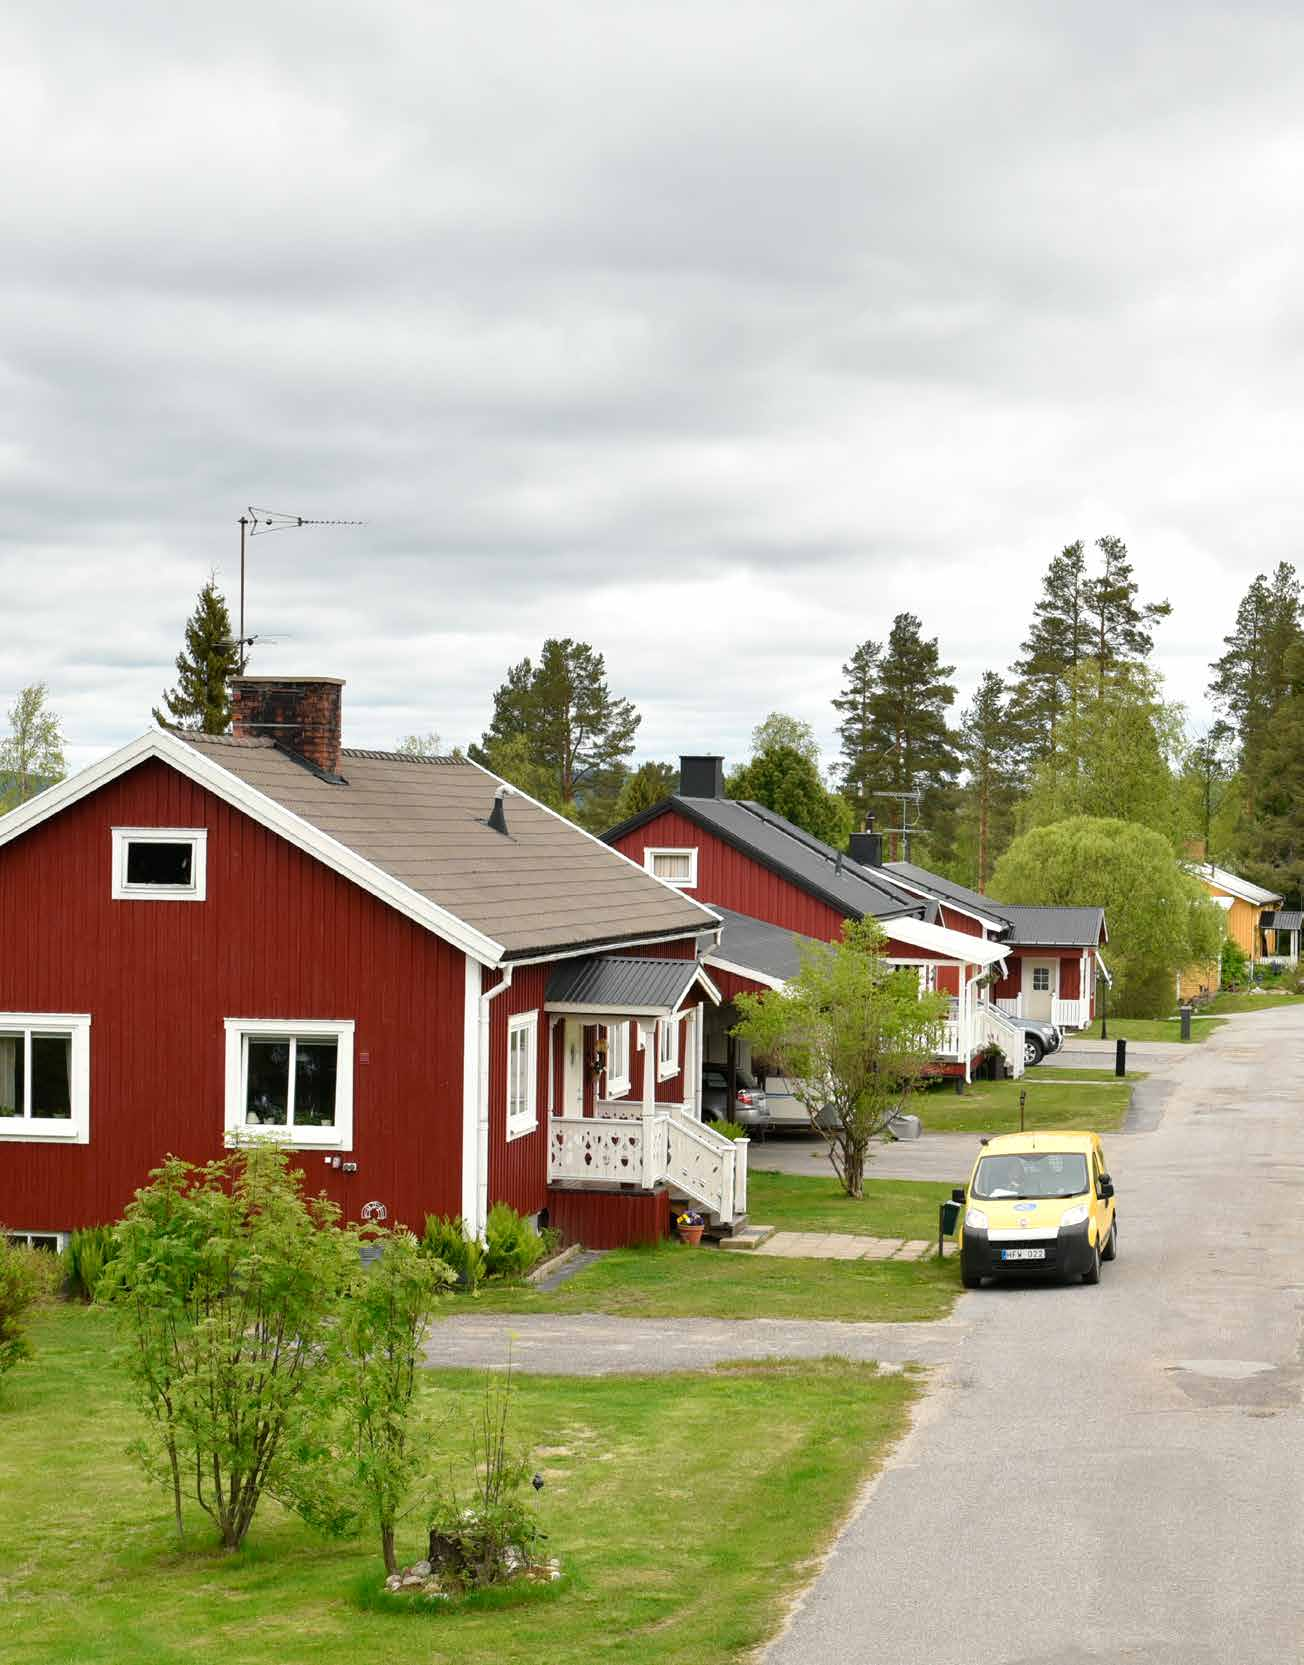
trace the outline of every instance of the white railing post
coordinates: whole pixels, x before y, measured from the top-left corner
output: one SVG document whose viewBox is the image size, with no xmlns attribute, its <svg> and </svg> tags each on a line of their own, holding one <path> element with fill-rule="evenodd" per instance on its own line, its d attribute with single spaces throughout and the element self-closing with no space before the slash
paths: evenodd
<svg viewBox="0 0 1304 1665">
<path fill-rule="evenodd" d="M 750 1142 L 748 1138 L 740 1138 L 733 1143 L 736 1155 L 733 1190 L 733 1204 L 735 1216 L 745 1214 L 747 1206 L 748 1152 Z"/>
</svg>

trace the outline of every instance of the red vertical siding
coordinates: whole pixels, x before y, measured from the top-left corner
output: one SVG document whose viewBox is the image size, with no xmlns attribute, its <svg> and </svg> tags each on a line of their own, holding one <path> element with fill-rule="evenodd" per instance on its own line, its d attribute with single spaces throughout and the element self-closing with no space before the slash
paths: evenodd
<svg viewBox="0 0 1304 1665">
<path fill-rule="evenodd" d="M 543 1010 L 551 965 L 547 963 L 516 969 L 510 989 L 490 1002 L 489 1046 L 490 1062 L 490 1147 L 488 1203 L 506 1202 L 523 1213 L 535 1213 L 544 1206 L 547 1178 L 547 1017 Z M 537 1117 L 533 1131 L 508 1140 L 506 1133 L 508 1018 L 531 1012 L 538 1013 L 536 1064 Z M 488 990 L 501 980 L 501 972 L 493 967 L 482 972 L 482 987 Z"/>
<path fill-rule="evenodd" d="M 553 1187 L 547 1193 L 549 1223 L 559 1229 L 567 1241 L 580 1243 L 589 1248 L 611 1248 L 643 1243 L 654 1243 L 669 1236 L 670 1201 L 668 1188 L 663 1187 L 650 1192 L 634 1191 L 603 1192 Z"/>
<path fill-rule="evenodd" d="M 981 924 L 969 915 L 943 904 L 939 909 L 939 923 L 946 928 L 971 935 L 984 936 L 984 930 Z"/>
<path fill-rule="evenodd" d="M 698 848 L 698 882 L 695 889 L 684 892 L 695 899 L 731 909 L 802 934 L 833 941 L 840 936 L 844 914 L 759 863 L 676 811 L 669 810 L 615 842 L 615 848 L 641 864 L 646 847 Z"/>
<path fill-rule="evenodd" d="M 0 1219 L 14 1229 L 63 1229 L 114 1219 L 165 1153 L 204 1161 L 222 1153 L 226 1017 L 354 1019 L 356 1026 L 353 1176 L 328 1168 L 319 1153 L 300 1158 L 313 1190 L 325 1188 L 352 1217 L 366 1200 L 383 1200 L 391 1217 L 419 1226 L 426 1212 L 460 1213 L 464 956 L 158 761 L 149 761 L 0 850 L 0 917 L 5 921 L 5 949 L 0 958 L 0 1011 L 90 1012 L 90 1144 L 82 1146 L 0 1142 Z M 116 824 L 207 828 L 207 900 L 202 903 L 113 902 L 110 893 L 110 828 Z"/>
</svg>

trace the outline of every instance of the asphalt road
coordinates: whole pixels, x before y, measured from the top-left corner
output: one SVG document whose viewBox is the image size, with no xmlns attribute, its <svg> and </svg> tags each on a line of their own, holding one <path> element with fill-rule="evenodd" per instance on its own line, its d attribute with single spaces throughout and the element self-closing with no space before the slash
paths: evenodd
<svg viewBox="0 0 1304 1665">
<path fill-rule="evenodd" d="M 1155 1130 L 1105 1141 L 1119 1189 L 1120 1255 L 1097 1288 L 1026 1285 L 984 1289 L 961 1298 L 952 1351 L 908 1436 L 871 1488 L 782 1635 L 765 1654 L 766 1665 L 872 1661 L 877 1665 L 1090 1665 L 1237 1665 L 1304 1658 L 1304 1347 L 1304 1006 L 1241 1017 L 1169 1066 L 1171 1085 Z"/>
</svg>

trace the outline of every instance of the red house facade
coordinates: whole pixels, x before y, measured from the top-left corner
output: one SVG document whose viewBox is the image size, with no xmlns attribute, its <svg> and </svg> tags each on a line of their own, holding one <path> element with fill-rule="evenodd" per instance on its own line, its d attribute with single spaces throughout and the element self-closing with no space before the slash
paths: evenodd
<svg viewBox="0 0 1304 1665">
<path fill-rule="evenodd" d="M 51 1236 L 116 1218 L 165 1154 L 207 1161 L 237 1139 L 275 1138 L 352 1219 L 371 1201 L 419 1231 L 427 1213 L 458 1215 L 478 1234 L 492 1202 L 561 1220 L 584 1240 L 620 1241 L 662 1234 L 672 1184 L 728 1222 L 745 1207 L 745 1156 L 700 1125 L 701 1006 L 720 998 L 701 962 L 721 930 L 710 911 L 473 764 L 342 748 L 339 683 L 326 679 L 246 679 L 237 684 L 233 736 L 146 735 L 0 820 L 0 911 L 11 929 L 0 967 L 0 1220 L 11 1233 Z"/>
</svg>

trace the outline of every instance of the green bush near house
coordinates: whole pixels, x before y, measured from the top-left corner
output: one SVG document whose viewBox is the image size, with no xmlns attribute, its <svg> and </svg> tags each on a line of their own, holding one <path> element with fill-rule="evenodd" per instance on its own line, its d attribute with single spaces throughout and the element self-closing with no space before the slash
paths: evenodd
<svg viewBox="0 0 1304 1665">
<path fill-rule="evenodd" d="M 64 1255 L 64 1266 L 67 1292 L 72 1296 L 92 1301 L 105 1268 L 117 1256 L 118 1244 L 115 1227 L 100 1225 L 70 1232 Z"/>
<path fill-rule="evenodd" d="M 485 1267 L 486 1275 L 491 1278 L 510 1277 L 524 1277 L 544 1254 L 546 1245 L 530 1220 L 505 1203 L 499 1202 L 491 1208 L 487 1217 Z"/>
<path fill-rule="evenodd" d="M 469 1235 L 462 1217 L 429 1215 L 426 1220 L 422 1246 L 426 1253 L 443 1262 L 454 1273 L 459 1288 L 468 1293 L 475 1293 L 485 1273 L 485 1250 L 477 1239 Z"/>
</svg>

